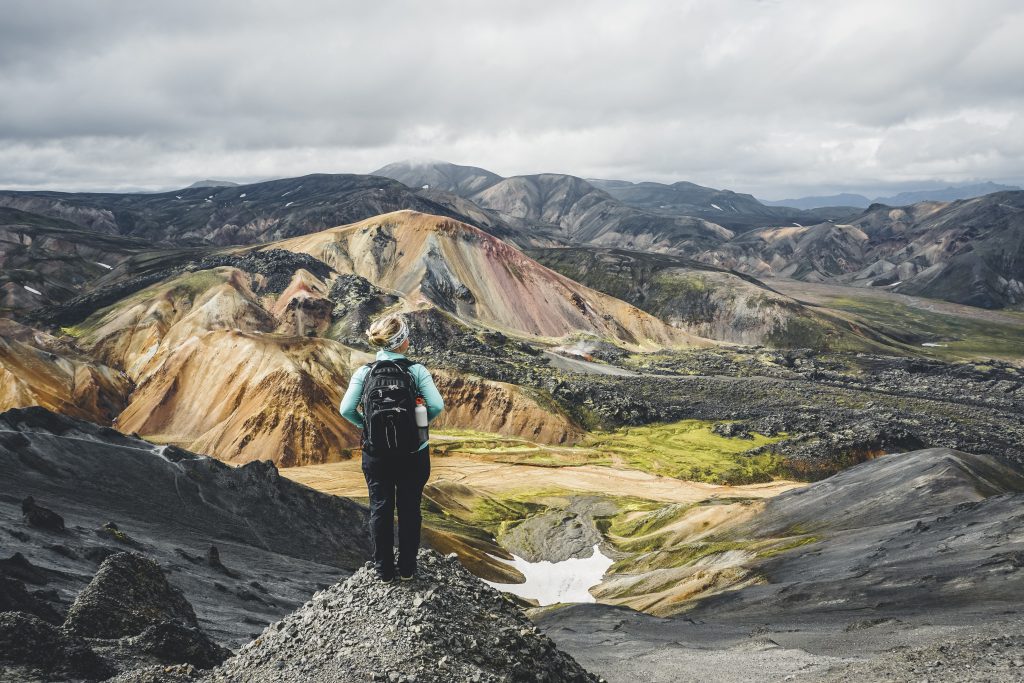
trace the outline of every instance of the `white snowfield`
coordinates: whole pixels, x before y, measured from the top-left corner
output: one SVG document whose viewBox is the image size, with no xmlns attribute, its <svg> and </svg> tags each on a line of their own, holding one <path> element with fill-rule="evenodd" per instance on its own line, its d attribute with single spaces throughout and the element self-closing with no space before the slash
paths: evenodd
<svg viewBox="0 0 1024 683">
<path fill-rule="evenodd" d="M 113 270 L 113 267 L 107 264 L 100 262 L 94 262 L 95 264 L 103 267 L 109 270 Z"/>
<path fill-rule="evenodd" d="M 42 295 L 42 293 L 38 290 L 32 287 L 25 285 L 23 285 L 24 289 L 25 289 L 30 292 L 37 295 Z"/>
<path fill-rule="evenodd" d="M 711 203 L 710 206 L 720 211 L 723 211 L 723 209 L 719 206 L 717 204 Z"/>
<path fill-rule="evenodd" d="M 512 566 L 525 576 L 526 582 L 519 584 L 503 584 L 486 581 L 491 586 L 527 599 L 535 599 L 542 606 L 560 603 L 573 603 L 596 602 L 588 589 L 600 583 L 606 571 L 613 564 L 613 560 L 602 553 L 599 545 L 595 545 L 591 556 L 587 558 L 573 559 L 553 563 L 548 561 L 530 562 L 513 554 L 512 562 L 495 558 Z"/>
</svg>

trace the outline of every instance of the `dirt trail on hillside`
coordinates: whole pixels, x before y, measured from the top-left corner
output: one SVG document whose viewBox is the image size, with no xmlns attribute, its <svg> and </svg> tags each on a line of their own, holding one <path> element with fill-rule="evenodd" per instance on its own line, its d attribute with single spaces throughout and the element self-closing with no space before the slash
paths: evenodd
<svg viewBox="0 0 1024 683">
<path fill-rule="evenodd" d="M 661 502 L 692 503 L 715 498 L 767 498 L 804 485 L 793 481 L 777 481 L 765 484 L 726 486 L 687 481 L 653 475 L 637 470 L 591 465 L 553 467 L 495 462 L 461 456 L 433 456 L 430 482 L 441 480 L 454 481 L 496 495 L 527 491 L 564 492 L 637 497 Z M 341 462 L 282 469 L 281 473 L 295 481 L 323 492 L 350 497 L 366 497 L 366 486 L 358 459 Z"/>
</svg>

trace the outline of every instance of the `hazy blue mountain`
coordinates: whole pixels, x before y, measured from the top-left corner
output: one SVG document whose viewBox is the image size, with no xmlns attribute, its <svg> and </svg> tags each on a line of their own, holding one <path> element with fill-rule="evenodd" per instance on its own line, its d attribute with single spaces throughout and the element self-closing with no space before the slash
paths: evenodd
<svg viewBox="0 0 1024 683">
<path fill-rule="evenodd" d="M 414 189 L 446 191 L 466 198 L 503 180 L 502 176 L 478 167 L 458 165 L 439 161 L 420 161 L 409 160 L 389 164 L 372 172 L 371 175 L 387 177 L 400 182 Z"/>
<path fill-rule="evenodd" d="M 806 210 L 827 207 L 855 207 L 865 209 L 872 204 L 884 204 L 888 206 L 906 206 L 924 201 L 938 201 L 947 202 L 978 197 L 997 192 L 1021 190 L 1020 187 L 989 182 L 975 184 L 952 186 L 943 189 L 929 190 L 918 190 L 903 192 L 890 196 L 880 196 L 872 199 L 860 194 L 845 193 L 822 196 L 815 196 L 778 200 L 760 200 L 762 204 L 774 207 L 789 207 Z"/>
<path fill-rule="evenodd" d="M 880 203 L 892 206 L 904 206 L 924 201 L 941 201 L 945 202 L 978 197 L 997 192 L 1022 190 L 1016 186 L 998 184 L 991 182 L 958 186 L 951 186 L 944 189 L 903 192 L 889 197 L 880 197 L 875 199 L 875 203 Z"/>
<path fill-rule="evenodd" d="M 760 200 L 764 205 L 776 207 L 789 207 L 806 210 L 828 207 L 847 206 L 845 207 L 867 208 L 872 203 L 870 199 L 860 194 L 842 193 L 833 195 L 816 196 L 779 200 Z"/>
<path fill-rule="evenodd" d="M 204 188 L 217 187 L 235 187 L 240 184 L 231 181 L 208 179 L 193 182 L 186 189 Z"/>
</svg>

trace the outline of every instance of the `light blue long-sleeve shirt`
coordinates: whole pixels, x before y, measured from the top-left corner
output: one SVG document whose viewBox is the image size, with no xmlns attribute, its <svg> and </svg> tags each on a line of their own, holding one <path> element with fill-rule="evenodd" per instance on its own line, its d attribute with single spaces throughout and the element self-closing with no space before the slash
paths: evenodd
<svg viewBox="0 0 1024 683">
<path fill-rule="evenodd" d="M 364 365 L 354 373 L 340 404 L 340 412 L 342 416 L 361 430 L 364 424 L 362 414 L 357 410 L 362 396 L 365 377 L 370 368 Z M 421 364 L 417 363 L 409 366 L 409 371 L 416 381 L 419 395 L 423 397 L 427 410 L 428 420 L 432 420 L 444 410 L 444 402 L 434 383 L 431 373 Z M 376 356 L 376 360 L 392 360 L 406 358 L 403 354 L 396 353 L 378 349 Z M 420 450 L 429 446 L 429 441 L 425 441 L 421 446 Z"/>
</svg>

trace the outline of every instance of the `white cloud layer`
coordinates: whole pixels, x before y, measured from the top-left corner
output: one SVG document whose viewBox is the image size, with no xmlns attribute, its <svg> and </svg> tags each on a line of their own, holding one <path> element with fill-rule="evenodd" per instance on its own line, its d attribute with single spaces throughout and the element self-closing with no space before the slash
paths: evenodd
<svg viewBox="0 0 1024 683">
<path fill-rule="evenodd" d="M 94 189 L 179 186 L 207 176 L 243 180 L 321 172 L 364 172 L 400 158 L 437 158 L 489 168 L 504 175 L 552 171 L 584 176 L 695 182 L 776 197 L 845 190 L 870 191 L 983 179 L 1024 182 L 1024 4 L 1016 0 L 864 0 L 855 3 L 733 0 L 662 2 L 588 1 L 488 3 L 462 1 L 384 2 L 174 2 L 19 0 L 5 2 L 0 46 L 0 187 Z"/>
</svg>

